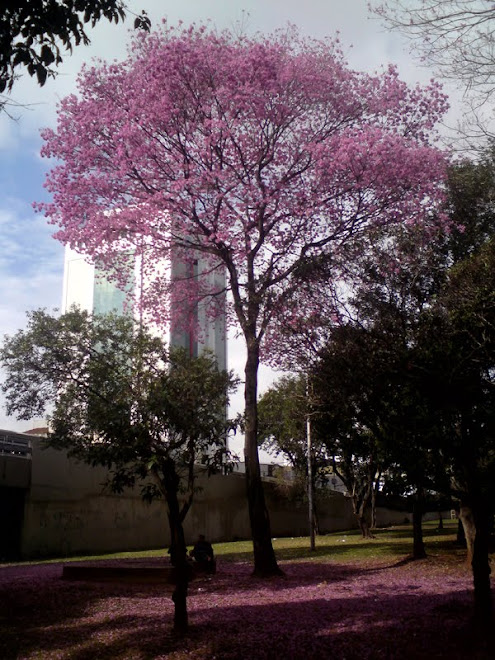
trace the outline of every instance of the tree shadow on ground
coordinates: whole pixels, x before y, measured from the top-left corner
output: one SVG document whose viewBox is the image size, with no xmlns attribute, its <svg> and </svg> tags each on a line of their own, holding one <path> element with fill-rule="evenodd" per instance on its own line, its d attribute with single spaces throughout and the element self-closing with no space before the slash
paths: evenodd
<svg viewBox="0 0 495 660">
<path fill-rule="evenodd" d="M 413 544 L 411 539 L 410 551 L 408 555 L 403 543 L 395 543 L 379 539 L 348 541 L 331 547 L 325 546 L 317 547 L 313 550 L 299 547 L 295 548 L 276 549 L 277 560 L 298 560 L 323 558 L 330 561 L 334 558 L 340 562 L 345 560 L 354 561 L 369 559 L 385 561 L 401 557 L 409 557 L 413 550 Z M 426 542 L 426 554 L 448 553 L 453 557 L 465 555 L 466 551 L 454 545 L 451 538 L 433 543 Z M 246 556 L 243 560 L 248 561 L 250 557 Z"/>
<path fill-rule="evenodd" d="M 301 562 L 288 564 L 285 577 L 262 580 L 250 577 L 252 565 L 221 566 L 218 574 L 192 583 L 189 601 L 191 630 L 187 638 L 178 638 L 171 631 L 173 608 L 166 585 L 71 582 L 61 580 L 61 565 L 35 566 L 3 573 L 0 580 L 0 615 L 4 630 L 0 642 L 0 657 L 4 660 L 19 658 L 68 658 L 75 660 L 178 658 L 256 659 L 286 657 L 291 659 L 326 658 L 489 658 L 495 657 L 493 639 L 483 640 L 469 624 L 473 596 L 466 590 L 440 594 L 418 594 L 411 584 L 410 593 L 394 593 L 394 586 L 382 580 L 381 589 L 362 592 L 356 579 L 365 574 L 397 575 L 405 559 L 388 565 L 369 569 L 328 563 Z M 95 610 L 101 611 L 99 617 L 91 617 Z"/>
<path fill-rule="evenodd" d="M 413 539 L 410 526 L 405 526 L 392 529 L 388 528 L 381 528 L 373 530 L 374 538 L 364 540 L 358 530 L 352 530 L 338 535 L 334 533 L 317 537 L 315 550 L 311 550 L 309 546 L 309 540 L 303 539 L 292 547 L 277 547 L 276 539 L 274 545 L 277 558 L 282 561 L 291 559 L 298 560 L 324 558 L 329 561 L 333 557 L 341 561 L 347 558 L 358 560 L 362 558 L 383 559 L 405 556 L 405 547 L 404 540 L 409 540 L 411 554 L 413 547 Z M 426 526 L 423 533 L 427 553 L 447 552 L 453 555 L 465 554 L 465 550 L 456 545 L 453 537 L 454 531 L 452 527 L 439 530 L 431 526 Z M 253 558 L 252 551 L 226 553 L 221 555 L 220 561 L 239 561 L 252 562 Z"/>
<path fill-rule="evenodd" d="M 177 649 L 177 641 L 170 632 L 173 612 L 170 586 L 163 584 L 147 584 L 79 581 L 75 582 L 62 579 L 62 564 L 2 568 L 0 579 L 0 620 L 2 631 L 0 638 L 0 659 L 7 660 L 38 653 L 37 658 L 49 659 L 59 652 L 61 657 L 73 657 L 72 653 L 79 653 L 78 647 L 84 647 L 91 639 L 91 647 L 96 646 L 92 636 L 99 631 L 112 630 L 119 640 L 127 637 L 127 629 L 133 630 L 133 613 L 121 615 L 108 614 L 107 621 L 93 625 L 83 622 L 91 608 L 99 603 L 139 602 L 159 598 L 166 606 L 168 602 L 169 616 L 167 614 L 159 627 L 157 638 L 163 633 L 163 641 L 168 652 Z M 117 657 L 94 652 L 91 658 Z"/>
<path fill-rule="evenodd" d="M 394 595 L 383 597 L 321 599 L 265 605 L 247 605 L 217 609 L 204 626 L 215 643 L 211 649 L 211 657 L 234 660 L 241 657 L 261 659 L 288 657 L 292 660 L 316 658 L 377 659 L 421 659 L 448 658 L 493 659 L 495 650 L 493 635 L 481 636 L 466 615 L 471 603 L 470 592 L 464 591 L 451 596 L 431 595 L 424 599 L 415 595 Z"/>
</svg>

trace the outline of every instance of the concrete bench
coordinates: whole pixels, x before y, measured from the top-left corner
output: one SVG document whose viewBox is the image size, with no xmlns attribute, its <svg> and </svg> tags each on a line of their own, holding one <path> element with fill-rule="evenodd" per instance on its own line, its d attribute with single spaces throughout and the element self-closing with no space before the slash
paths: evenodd
<svg viewBox="0 0 495 660">
<path fill-rule="evenodd" d="M 171 566 L 160 566 L 122 565 L 121 563 L 113 565 L 106 564 L 102 565 L 97 563 L 89 564 L 70 563 L 63 566 L 62 574 L 62 578 L 68 580 L 112 582 L 156 583 L 167 584 L 173 587 L 176 579 L 176 569 Z M 194 564 L 190 564 L 191 569 L 190 580 L 205 576 L 206 572 L 202 568 Z"/>
<path fill-rule="evenodd" d="M 173 586 L 175 582 L 175 569 L 172 567 L 152 567 L 115 565 L 115 566 L 91 564 L 82 565 L 78 564 L 68 564 L 63 566 L 62 578 L 68 580 L 114 582 L 139 582 L 169 584 Z"/>
</svg>

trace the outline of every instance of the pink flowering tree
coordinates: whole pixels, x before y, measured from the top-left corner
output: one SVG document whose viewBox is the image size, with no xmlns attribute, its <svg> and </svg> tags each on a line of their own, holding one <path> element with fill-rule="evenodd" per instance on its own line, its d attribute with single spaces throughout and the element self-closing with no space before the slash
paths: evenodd
<svg viewBox="0 0 495 660">
<path fill-rule="evenodd" d="M 229 321 L 237 324 L 248 350 L 245 368 L 245 450 L 247 493 L 254 548 L 255 572 L 264 576 L 279 572 L 271 542 L 270 524 L 261 483 L 257 445 L 257 392 L 259 359 L 269 352 L 268 331 L 286 310 L 306 265 L 321 255 L 335 265 L 335 278 L 343 249 L 363 240 L 369 228 L 404 222 L 422 222 L 441 196 L 445 157 L 431 144 L 433 128 L 446 109 L 446 100 L 437 85 L 408 88 L 392 66 L 378 76 L 350 71 L 337 42 L 301 38 L 295 30 L 250 38 L 204 28 L 174 29 L 165 26 L 161 31 L 134 36 L 127 61 L 85 68 L 79 77 L 79 96 L 69 96 L 60 103 L 57 129 L 44 131 L 43 155 L 59 159 L 46 180 L 53 202 L 40 205 L 57 229 L 56 238 L 97 259 L 118 277 L 119 256 L 129 248 L 142 256 L 147 272 L 140 302 L 153 320 L 161 321 L 171 316 L 170 296 L 213 302 L 220 292 L 215 271 L 226 278 Z M 186 265 L 181 272 L 192 273 L 199 256 L 203 263 L 201 273 L 180 278 L 163 269 L 157 272 L 156 264 L 170 257 L 172 250 Z M 218 306 L 206 306 L 213 315 Z"/>
</svg>

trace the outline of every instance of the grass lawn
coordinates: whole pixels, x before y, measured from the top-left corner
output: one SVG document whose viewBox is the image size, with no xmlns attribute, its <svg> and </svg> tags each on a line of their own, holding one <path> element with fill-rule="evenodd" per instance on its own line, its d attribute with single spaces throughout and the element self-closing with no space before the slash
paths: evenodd
<svg viewBox="0 0 495 660">
<path fill-rule="evenodd" d="M 167 587 L 156 584 L 73 582 L 61 580 L 61 561 L 4 565 L 0 569 L 0 660 L 31 659 L 103 660 L 115 658 L 139 660 L 166 658 L 177 660 L 209 658 L 238 660 L 264 658 L 306 659 L 423 658 L 495 658 L 494 640 L 481 636 L 472 622 L 472 595 L 470 571 L 465 562 L 465 552 L 454 544 L 456 524 L 448 520 L 444 531 L 438 532 L 435 523 L 424 525 L 428 559 L 410 562 L 411 530 L 407 525 L 378 531 L 372 541 L 362 541 L 356 531 L 318 536 L 316 552 L 309 551 L 309 538 L 274 539 L 274 547 L 285 577 L 262 580 L 251 577 L 252 555 L 250 542 L 214 544 L 218 565 L 218 574 L 191 582 L 189 597 L 190 635 L 179 639 L 171 633 L 173 607 Z M 104 561 L 161 565 L 168 555 L 162 551 L 119 553 L 97 557 Z"/>
<path fill-rule="evenodd" d="M 309 545 L 309 537 L 273 538 L 273 544 L 278 560 L 341 561 L 355 561 L 371 559 L 384 560 L 407 556 L 412 550 L 412 532 L 410 524 L 374 530 L 375 540 L 363 541 L 358 530 L 332 533 L 316 537 L 316 551 L 311 551 Z M 437 521 L 424 523 L 423 530 L 429 554 L 435 556 L 440 553 L 448 557 L 465 557 L 465 550 L 456 546 L 454 542 L 457 529 L 457 521 L 446 520 L 443 530 L 439 530 Z M 14 565 L 34 565 L 78 561 L 105 561 L 123 559 L 142 560 L 164 558 L 168 561 L 167 548 L 153 549 L 155 550 L 121 552 L 98 555 L 81 555 L 24 562 L 20 562 Z M 222 562 L 253 561 L 252 541 L 240 541 L 214 544 L 215 555 Z M 0 568 L 11 564 L 0 564 Z"/>
<path fill-rule="evenodd" d="M 376 538 L 370 541 L 363 541 L 358 530 L 334 533 L 317 537 L 315 551 L 311 551 L 309 545 L 309 537 L 283 538 L 273 540 L 273 544 L 278 560 L 340 561 L 347 562 L 374 560 L 391 560 L 398 557 L 403 558 L 412 552 L 412 531 L 409 525 L 392 527 L 373 531 Z M 457 528 L 457 521 L 444 521 L 444 530 L 438 530 L 438 521 L 425 523 L 423 527 L 425 540 L 430 554 L 436 556 L 441 553 L 451 557 L 465 556 L 465 551 L 454 544 Z M 252 561 L 252 543 L 246 542 L 215 544 L 215 553 L 228 561 Z"/>
</svg>

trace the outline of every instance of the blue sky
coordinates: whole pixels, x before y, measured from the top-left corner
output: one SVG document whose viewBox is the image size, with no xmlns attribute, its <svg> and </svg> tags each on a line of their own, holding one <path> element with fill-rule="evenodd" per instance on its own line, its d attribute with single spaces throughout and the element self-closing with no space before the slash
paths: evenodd
<svg viewBox="0 0 495 660">
<path fill-rule="evenodd" d="M 67 56 L 56 80 L 49 80 L 42 90 L 26 75 L 15 84 L 12 96 L 15 101 L 27 106 L 10 109 L 16 120 L 0 113 L 0 234 L 2 249 L 0 253 L 0 336 L 14 332 L 25 324 L 25 311 L 42 307 L 53 308 L 59 306 L 62 294 L 63 246 L 52 238 L 53 228 L 48 226 L 44 218 L 34 213 L 31 204 L 46 198 L 42 183 L 49 165 L 38 156 L 41 145 L 40 128 L 55 125 L 57 100 L 74 91 L 76 76 L 82 64 L 96 57 L 111 59 L 124 57 L 132 16 L 125 24 L 116 26 L 101 22 L 90 34 L 93 43 L 88 47 L 78 47 L 71 56 Z M 427 81 L 432 73 L 416 65 L 400 35 L 388 33 L 378 21 L 370 18 L 367 8 L 368 0 L 230 0 L 138 0 L 128 0 L 129 7 L 138 14 L 144 8 L 156 26 L 165 16 L 170 23 L 211 20 L 217 27 L 231 27 L 240 20 L 249 32 L 267 32 L 290 23 L 297 25 L 303 33 L 318 37 L 333 35 L 338 31 L 352 68 L 375 71 L 391 62 L 397 64 L 402 77 L 409 82 Z M 241 372 L 244 357 L 239 342 L 233 341 L 229 347 L 229 366 Z M 6 417 L 0 398 L 0 428 L 26 430 L 30 424 Z M 271 375 L 267 369 L 262 374 L 262 386 L 269 382 Z M 241 398 L 240 392 L 235 405 L 240 406 Z"/>
</svg>

